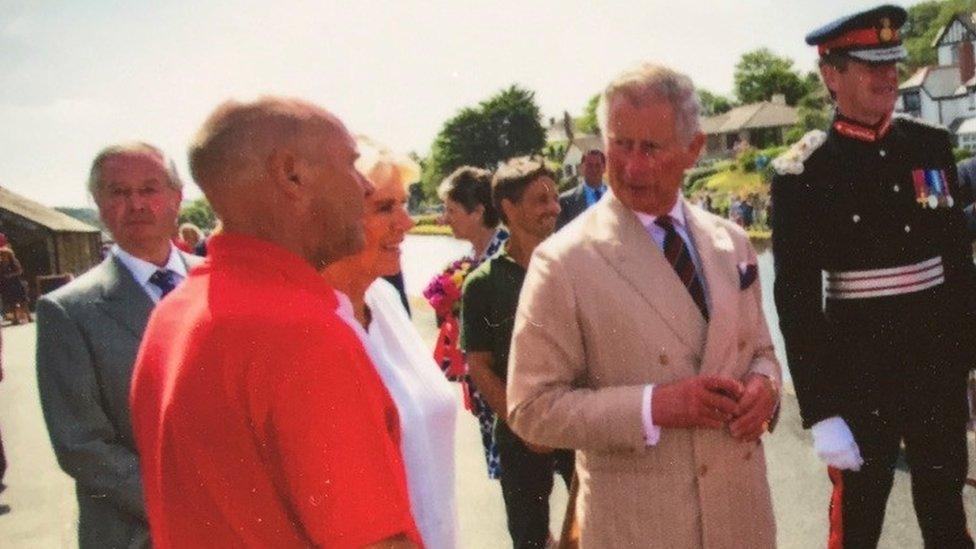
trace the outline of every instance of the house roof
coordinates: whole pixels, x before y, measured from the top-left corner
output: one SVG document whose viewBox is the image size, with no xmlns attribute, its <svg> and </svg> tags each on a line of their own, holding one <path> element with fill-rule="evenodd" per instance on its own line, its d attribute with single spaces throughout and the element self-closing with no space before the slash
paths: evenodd
<svg viewBox="0 0 976 549">
<path fill-rule="evenodd" d="M 976 134 L 976 117 L 971 117 L 967 118 L 956 118 L 949 126 L 951 133 L 955 135 L 964 134 Z"/>
<path fill-rule="evenodd" d="M 795 108 L 784 104 L 771 102 L 761 102 L 737 107 L 725 113 L 704 118 L 701 122 L 701 131 L 707 135 L 730 133 L 750 129 L 791 126 L 797 122 L 798 116 Z"/>
<path fill-rule="evenodd" d="M 953 23 L 957 21 L 963 25 L 969 33 L 976 35 L 976 13 L 968 12 L 970 13 L 956 13 L 943 27 L 935 36 L 931 44 L 932 47 L 937 47 L 942 40 L 946 32 L 952 27 Z"/>
<path fill-rule="evenodd" d="M 604 151 L 604 144 L 601 136 L 588 134 L 582 134 L 574 138 L 572 145 L 584 153 L 594 149 Z"/>
<path fill-rule="evenodd" d="M 0 186 L 0 209 L 6 210 L 56 232 L 93 233 L 99 233 L 100 230 L 63 213 L 43 205 L 4 188 Z"/>
<path fill-rule="evenodd" d="M 966 94 L 966 86 L 961 80 L 959 67 L 954 65 L 948 66 L 930 66 L 921 68 L 907 80 L 898 87 L 903 90 L 919 87 L 925 90 L 928 95 L 934 99 L 947 98 Z"/>
</svg>

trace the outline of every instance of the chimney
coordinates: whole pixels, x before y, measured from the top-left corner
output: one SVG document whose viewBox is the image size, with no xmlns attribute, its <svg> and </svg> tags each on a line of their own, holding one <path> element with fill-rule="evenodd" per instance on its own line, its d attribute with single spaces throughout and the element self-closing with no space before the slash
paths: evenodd
<svg viewBox="0 0 976 549">
<path fill-rule="evenodd" d="M 770 100 L 771 103 L 779 105 L 786 105 L 785 94 L 773 94 Z"/>
<path fill-rule="evenodd" d="M 959 49 L 958 54 L 959 61 L 961 82 L 964 84 L 970 80 L 976 73 L 976 59 L 974 59 L 974 50 L 972 41 L 966 40 L 959 44 Z"/>
</svg>

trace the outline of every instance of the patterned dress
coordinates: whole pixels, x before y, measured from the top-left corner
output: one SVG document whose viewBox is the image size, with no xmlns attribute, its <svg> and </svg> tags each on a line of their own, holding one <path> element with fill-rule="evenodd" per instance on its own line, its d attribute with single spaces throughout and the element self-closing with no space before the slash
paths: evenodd
<svg viewBox="0 0 976 549">
<path fill-rule="evenodd" d="M 493 431 L 495 415 L 468 375 L 467 364 L 459 365 L 452 363 L 457 360 L 463 361 L 463 353 L 458 347 L 458 339 L 456 335 L 456 318 L 442 318 L 439 314 L 438 322 L 442 329 L 438 344 L 451 346 L 450 352 L 443 352 L 437 357 L 439 365 L 449 380 L 459 382 L 464 390 L 466 407 L 478 420 L 485 455 L 489 479 L 500 479 L 501 467 Z M 465 275 L 486 259 L 498 252 L 509 235 L 504 229 L 498 228 L 484 253 L 476 258 L 469 258 L 471 266 L 464 273 Z M 455 328 L 450 336 L 445 336 L 445 322 L 453 324 Z"/>
</svg>

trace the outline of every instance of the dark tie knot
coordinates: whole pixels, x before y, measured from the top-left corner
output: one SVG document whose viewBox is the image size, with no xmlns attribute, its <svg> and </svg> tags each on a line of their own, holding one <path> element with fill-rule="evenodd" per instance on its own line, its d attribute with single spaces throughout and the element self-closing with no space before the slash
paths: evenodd
<svg viewBox="0 0 976 549">
<path fill-rule="evenodd" d="M 654 222 L 659 226 L 668 231 L 673 230 L 674 228 L 673 220 L 671 216 L 666 214 L 662 216 L 657 217 Z"/>
<path fill-rule="evenodd" d="M 160 269 L 153 273 L 149 278 L 149 282 L 160 288 L 163 296 L 167 295 L 170 291 L 174 289 L 176 285 L 175 273 L 173 271 L 166 269 Z"/>
</svg>

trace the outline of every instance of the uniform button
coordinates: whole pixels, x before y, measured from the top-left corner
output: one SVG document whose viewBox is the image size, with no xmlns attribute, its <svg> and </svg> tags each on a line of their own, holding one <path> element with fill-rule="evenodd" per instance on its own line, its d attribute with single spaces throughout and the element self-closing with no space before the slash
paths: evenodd
<svg viewBox="0 0 976 549">
<path fill-rule="evenodd" d="M 908 233 L 912 230 L 911 229 L 910 225 L 905 225 L 904 230 L 907 234 Z"/>
<path fill-rule="evenodd" d="M 854 214 L 852 217 L 852 219 L 854 223 L 858 223 L 859 222 L 861 218 L 858 214 Z"/>
<path fill-rule="evenodd" d="M 707 474 L 708 470 L 708 469 L 707 465 L 702 464 L 699 468 L 699 476 L 703 477 Z"/>
<path fill-rule="evenodd" d="M 899 192 L 900 188 L 897 184 L 892 187 L 893 192 Z"/>
<path fill-rule="evenodd" d="M 879 154 L 881 157 L 885 157 L 886 155 L 886 151 L 882 149 L 880 151 L 879 149 Z"/>
<path fill-rule="evenodd" d="M 661 364 L 661 365 L 665 366 L 669 365 L 669 358 L 667 354 L 663 352 L 659 355 L 659 360 Z"/>
</svg>

